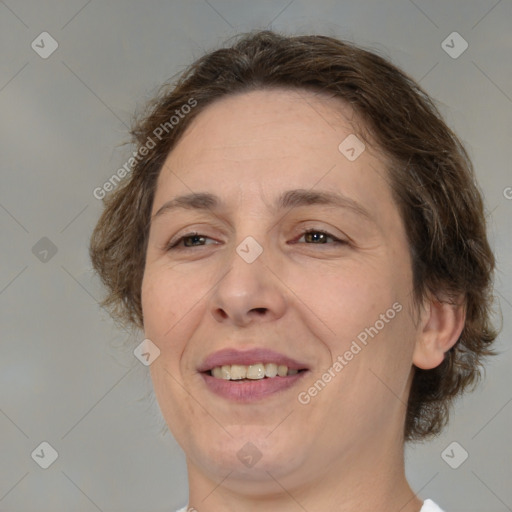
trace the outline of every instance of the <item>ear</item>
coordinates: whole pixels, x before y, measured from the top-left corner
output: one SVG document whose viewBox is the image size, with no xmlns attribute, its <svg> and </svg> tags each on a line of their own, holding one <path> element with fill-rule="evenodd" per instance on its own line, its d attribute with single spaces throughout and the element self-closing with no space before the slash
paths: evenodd
<svg viewBox="0 0 512 512">
<path fill-rule="evenodd" d="M 445 301 L 442 302 L 437 299 L 431 299 L 427 301 L 422 312 L 419 329 L 420 329 L 413 354 L 413 364 L 417 367 L 425 370 L 434 368 L 438 366 L 443 362 L 445 354 L 457 342 L 464 327 L 466 315 L 464 297 L 460 297 L 456 303 Z"/>
</svg>

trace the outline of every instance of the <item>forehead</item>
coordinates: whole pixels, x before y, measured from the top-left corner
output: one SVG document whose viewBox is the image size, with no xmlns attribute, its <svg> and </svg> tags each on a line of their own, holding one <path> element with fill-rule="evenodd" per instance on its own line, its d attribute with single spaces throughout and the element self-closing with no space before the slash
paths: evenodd
<svg viewBox="0 0 512 512">
<path fill-rule="evenodd" d="M 361 137 L 354 139 L 359 122 L 351 107 L 340 100 L 309 91 L 272 89 L 252 91 L 225 97 L 208 106 L 194 119 L 167 158 L 158 181 L 153 213 L 173 196 L 212 190 L 223 196 L 254 201 L 257 190 L 261 199 L 270 201 L 287 189 L 295 188 L 328 190 L 342 193 L 356 201 L 370 203 L 391 201 L 384 158 L 375 148 L 362 145 Z M 340 149 L 346 140 L 357 142 L 356 151 L 364 149 L 356 159 L 350 161 Z"/>
<path fill-rule="evenodd" d="M 266 89 L 246 92 L 224 97 L 205 108 L 189 126 L 173 151 L 174 157 L 186 158 L 188 163 L 203 158 L 206 152 L 221 153 L 224 158 L 234 158 L 242 161 L 265 156 L 270 153 L 274 156 L 291 157 L 297 154 L 299 147 L 318 153 L 327 151 L 337 156 L 339 137 L 343 132 L 352 133 L 357 130 L 356 124 L 357 118 L 351 107 L 340 100 L 323 94 L 304 90 L 272 89 Z M 195 151 L 186 151 L 201 138 L 201 147 L 194 147 Z M 193 138 L 192 143 L 187 139 Z"/>
</svg>

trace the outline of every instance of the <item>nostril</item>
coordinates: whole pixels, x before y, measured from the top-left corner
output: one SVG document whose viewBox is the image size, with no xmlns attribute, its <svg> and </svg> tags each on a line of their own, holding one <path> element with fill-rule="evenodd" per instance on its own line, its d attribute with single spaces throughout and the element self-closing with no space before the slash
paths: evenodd
<svg viewBox="0 0 512 512">
<path fill-rule="evenodd" d="M 217 321 L 224 321 L 229 318 L 228 314 L 221 308 L 217 308 L 216 310 L 212 311 L 212 314 Z"/>
</svg>

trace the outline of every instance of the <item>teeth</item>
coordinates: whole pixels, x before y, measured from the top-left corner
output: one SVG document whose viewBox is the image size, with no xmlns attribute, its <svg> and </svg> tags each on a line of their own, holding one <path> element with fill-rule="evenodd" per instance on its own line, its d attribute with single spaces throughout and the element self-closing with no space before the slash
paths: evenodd
<svg viewBox="0 0 512 512">
<path fill-rule="evenodd" d="M 242 365 L 231 365 L 230 374 L 231 381 L 232 380 L 240 380 L 246 378 L 247 374 L 247 367 Z"/>
<path fill-rule="evenodd" d="M 265 365 L 265 376 L 269 378 L 275 377 L 277 374 L 277 370 L 278 368 L 276 364 L 272 363 L 269 363 Z"/>
<path fill-rule="evenodd" d="M 223 378 L 223 374 L 222 369 L 221 367 L 216 367 L 212 369 L 212 375 L 216 378 Z"/>
<path fill-rule="evenodd" d="M 287 375 L 287 373 L 288 369 L 286 365 L 279 365 L 277 369 L 277 372 L 279 376 L 283 377 Z"/>
<path fill-rule="evenodd" d="M 288 375 L 294 375 L 298 373 L 298 369 L 290 369 L 285 365 L 278 365 L 274 363 L 269 363 L 265 364 L 261 363 L 250 365 L 225 365 L 216 367 L 211 370 L 212 376 L 219 379 L 230 380 L 240 380 L 245 379 L 256 380 L 260 380 L 266 377 L 268 378 L 272 378 L 277 376 L 284 377 Z"/>
<path fill-rule="evenodd" d="M 265 368 L 263 364 L 259 363 L 260 364 L 250 365 L 247 370 L 246 378 L 250 379 L 257 380 L 261 379 L 265 377 Z"/>
<path fill-rule="evenodd" d="M 231 366 L 229 365 L 223 365 L 221 368 L 221 378 L 225 379 L 226 380 L 230 380 L 231 376 Z"/>
</svg>

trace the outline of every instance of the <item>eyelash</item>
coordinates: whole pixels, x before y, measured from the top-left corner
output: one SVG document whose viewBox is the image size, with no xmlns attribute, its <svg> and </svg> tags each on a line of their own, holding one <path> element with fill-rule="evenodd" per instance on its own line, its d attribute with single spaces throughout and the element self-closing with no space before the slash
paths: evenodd
<svg viewBox="0 0 512 512">
<path fill-rule="evenodd" d="M 211 238 L 197 232 L 189 233 L 184 235 L 175 241 L 171 243 L 170 242 L 165 246 L 166 251 L 175 250 L 186 250 L 193 249 L 201 246 L 184 247 L 178 248 L 179 244 L 186 239 L 194 237 Z M 309 229 L 301 232 L 300 238 L 307 234 L 314 233 L 318 233 L 326 236 L 334 240 L 334 245 L 345 245 L 349 242 L 340 239 L 328 232 L 320 229 Z M 320 244 L 310 243 L 309 245 L 330 245 L 328 244 Z M 203 246 L 206 244 L 201 245 Z"/>
</svg>

